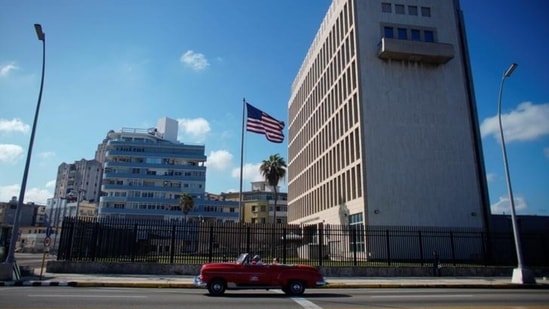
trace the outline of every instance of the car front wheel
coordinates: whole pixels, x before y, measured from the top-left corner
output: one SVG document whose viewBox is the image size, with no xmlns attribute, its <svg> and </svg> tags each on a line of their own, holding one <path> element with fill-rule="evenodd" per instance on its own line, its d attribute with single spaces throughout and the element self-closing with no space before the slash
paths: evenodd
<svg viewBox="0 0 549 309">
<path fill-rule="evenodd" d="M 213 279 L 208 283 L 207 288 L 209 292 L 210 295 L 215 296 L 219 296 L 224 294 L 226 287 L 224 280 L 220 279 Z"/>
<path fill-rule="evenodd" d="M 292 296 L 296 296 L 301 295 L 304 293 L 305 289 L 305 287 L 303 283 L 299 281 L 290 281 L 288 287 L 282 290 L 287 294 Z"/>
</svg>

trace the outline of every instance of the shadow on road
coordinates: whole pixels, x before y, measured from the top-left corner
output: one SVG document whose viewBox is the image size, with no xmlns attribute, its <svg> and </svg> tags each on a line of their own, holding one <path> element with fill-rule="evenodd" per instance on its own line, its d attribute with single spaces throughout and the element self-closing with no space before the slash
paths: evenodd
<svg viewBox="0 0 549 309">
<path fill-rule="evenodd" d="M 210 297 L 233 298 L 292 298 L 292 296 L 289 296 L 280 291 L 276 291 L 270 292 L 254 293 L 240 292 L 233 292 L 231 291 L 227 292 L 221 296 L 212 296 L 206 293 L 205 295 Z M 307 299 L 314 298 L 344 298 L 351 297 L 351 295 L 338 293 L 316 293 L 312 292 L 310 293 L 306 293 L 300 296 L 294 296 L 296 297 L 309 298 Z"/>
</svg>

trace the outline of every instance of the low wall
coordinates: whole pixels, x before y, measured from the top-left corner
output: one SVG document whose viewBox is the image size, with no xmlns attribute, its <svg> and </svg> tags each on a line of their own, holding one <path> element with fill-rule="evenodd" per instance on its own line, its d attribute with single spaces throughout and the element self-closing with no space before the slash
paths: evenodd
<svg viewBox="0 0 549 309">
<path fill-rule="evenodd" d="M 147 274 L 180 275 L 198 275 L 201 265 L 171 264 L 143 263 L 106 263 L 84 262 L 50 261 L 48 261 L 46 267 L 46 271 L 52 273 L 70 273 L 89 274 L 93 273 L 112 274 Z"/>
<path fill-rule="evenodd" d="M 83 262 L 51 261 L 47 261 L 46 271 L 52 273 L 72 273 L 89 274 L 93 273 L 114 274 L 135 274 L 176 275 L 198 275 L 201 265 L 171 264 L 143 263 L 105 263 Z M 431 267 L 319 267 L 322 274 L 328 277 L 428 277 L 433 276 L 433 271 Z M 441 268 L 441 276 L 464 277 L 487 277 L 512 276 L 513 267 L 454 267 L 450 266 Z M 547 276 L 549 273 L 549 269 L 533 269 L 536 276 Z"/>
</svg>

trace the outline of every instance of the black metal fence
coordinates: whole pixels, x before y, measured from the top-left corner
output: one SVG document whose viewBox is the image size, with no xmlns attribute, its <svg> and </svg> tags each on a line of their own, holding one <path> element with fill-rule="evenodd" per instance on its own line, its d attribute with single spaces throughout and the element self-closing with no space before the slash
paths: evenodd
<svg viewBox="0 0 549 309">
<path fill-rule="evenodd" d="M 232 260 L 242 251 L 260 255 L 266 260 L 277 257 L 284 263 L 300 263 L 321 266 L 378 266 L 432 265 L 435 250 L 443 263 L 457 265 L 516 266 L 516 252 L 512 233 L 487 233 L 481 230 L 457 228 L 410 227 L 318 224 L 305 226 L 298 225 L 218 223 L 149 221 L 106 218 L 102 219 L 84 219 L 64 218 L 59 245 L 57 260 L 108 262 L 138 262 L 192 264 Z M 521 234 L 524 262 L 530 266 L 549 266 L 549 236 L 542 234 Z"/>
</svg>

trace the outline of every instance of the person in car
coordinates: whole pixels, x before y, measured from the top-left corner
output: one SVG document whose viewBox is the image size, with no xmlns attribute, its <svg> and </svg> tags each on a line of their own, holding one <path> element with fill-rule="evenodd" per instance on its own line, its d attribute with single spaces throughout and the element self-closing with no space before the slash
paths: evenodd
<svg viewBox="0 0 549 309">
<path fill-rule="evenodd" d="M 251 263 L 253 265 L 264 265 L 264 263 L 262 261 L 260 256 L 258 255 L 256 255 L 252 258 Z"/>
</svg>

